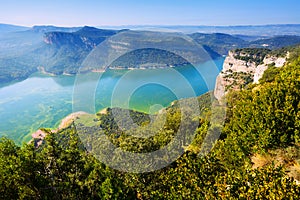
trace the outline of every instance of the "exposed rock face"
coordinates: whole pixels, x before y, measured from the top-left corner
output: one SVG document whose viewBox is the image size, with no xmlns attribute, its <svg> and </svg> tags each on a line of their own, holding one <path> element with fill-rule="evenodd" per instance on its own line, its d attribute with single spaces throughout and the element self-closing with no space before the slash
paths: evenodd
<svg viewBox="0 0 300 200">
<path fill-rule="evenodd" d="M 72 49 L 73 48 L 87 49 L 90 50 L 102 42 L 107 38 L 117 33 L 119 31 L 107 30 L 99 29 L 86 26 L 75 32 L 65 32 L 59 31 L 45 32 L 44 37 L 44 41 L 45 43 L 50 45 L 54 45 L 57 47 L 66 46 Z"/>
<path fill-rule="evenodd" d="M 214 95 L 216 98 L 216 99 L 220 100 L 225 94 L 225 88 L 226 82 L 225 80 L 221 75 L 220 73 L 217 77 L 216 82 L 214 93 Z"/>
<path fill-rule="evenodd" d="M 258 83 L 260 78 L 262 77 L 264 72 L 269 66 L 282 67 L 286 61 L 286 56 L 285 58 L 267 55 L 263 59 L 262 63 L 257 63 L 247 58 L 254 58 L 253 60 L 257 59 L 256 55 L 251 55 L 243 53 L 237 53 L 233 51 L 230 51 L 224 62 L 222 71 L 220 73 L 217 78 L 214 93 L 215 97 L 219 100 L 224 96 L 229 89 L 241 89 L 246 85 L 250 83 Z"/>
<path fill-rule="evenodd" d="M 231 71 L 231 70 L 235 72 L 252 72 L 255 70 L 256 66 L 257 65 L 253 62 L 247 62 L 243 60 L 240 60 L 235 58 L 236 54 L 234 52 L 230 51 L 224 62 L 223 69 L 222 71 L 227 72 Z"/>
<path fill-rule="evenodd" d="M 254 77 L 254 83 L 259 83 L 259 79 L 263 76 L 264 71 L 268 68 L 269 65 L 274 65 L 276 67 L 281 67 L 285 64 L 286 60 L 286 58 L 282 58 L 280 57 L 278 58 L 274 56 L 268 56 L 264 58 L 263 64 L 257 66 L 255 70 Z"/>
<path fill-rule="evenodd" d="M 56 47 L 67 46 L 75 47 L 79 48 L 84 48 L 88 50 L 91 50 L 98 44 L 89 38 L 71 33 L 57 32 L 48 32 L 50 33 L 45 33 L 44 40 L 45 43 L 51 45 L 55 45 Z"/>
<path fill-rule="evenodd" d="M 35 147 L 39 147 L 43 142 L 43 141 L 47 134 L 46 132 L 40 129 L 39 130 L 32 134 L 33 142 L 34 140 L 34 145 Z"/>
</svg>

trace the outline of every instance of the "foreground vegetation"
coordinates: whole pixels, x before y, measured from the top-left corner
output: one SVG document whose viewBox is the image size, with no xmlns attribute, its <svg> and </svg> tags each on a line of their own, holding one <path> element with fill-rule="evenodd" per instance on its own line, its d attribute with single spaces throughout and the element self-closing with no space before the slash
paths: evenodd
<svg viewBox="0 0 300 200">
<path fill-rule="evenodd" d="M 110 109 L 104 114 L 98 114 L 93 121 L 97 126 L 71 126 L 57 133 L 48 134 L 42 145 L 37 148 L 33 144 L 24 144 L 21 148 L 8 139 L 2 138 L 0 142 L 0 199 L 298 199 L 300 195 L 300 187 L 295 180 L 299 180 L 300 169 L 299 165 L 300 157 L 299 145 L 300 141 L 300 54 L 292 54 L 288 65 L 280 69 L 269 68 L 258 85 L 249 85 L 240 91 L 232 91 L 227 96 L 227 114 L 223 131 L 212 151 L 207 156 L 199 156 L 201 144 L 210 124 L 209 120 L 211 113 L 210 106 L 210 94 L 199 97 L 201 114 L 193 119 L 200 121 L 193 140 L 189 146 L 181 145 L 184 152 L 178 159 L 165 168 L 153 172 L 143 173 L 128 173 L 117 171 L 103 164 L 96 159 L 85 149 L 78 136 L 78 131 L 103 131 L 115 145 L 132 152 L 149 152 L 156 150 L 170 142 L 179 128 L 179 124 L 185 124 L 189 121 L 181 118 L 181 111 L 177 102 L 166 110 L 166 122 L 157 134 L 147 139 L 141 139 L 131 136 L 120 129 L 115 123 Z M 142 127 L 150 123 L 151 116 L 131 111 L 130 114 L 133 120 Z M 93 141 L 96 146 L 98 141 Z"/>
</svg>

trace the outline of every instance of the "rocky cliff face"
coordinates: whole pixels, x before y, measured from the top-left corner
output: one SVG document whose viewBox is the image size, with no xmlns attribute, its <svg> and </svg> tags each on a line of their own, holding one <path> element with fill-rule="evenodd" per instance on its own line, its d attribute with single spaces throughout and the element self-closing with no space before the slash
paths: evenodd
<svg viewBox="0 0 300 200">
<path fill-rule="evenodd" d="M 44 38 L 44 42 L 47 44 L 51 45 L 55 45 L 56 47 L 67 46 L 81 48 L 85 48 L 89 50 L 93 49 L 97 44 L 96 42 L 89 38 L 84 36 L 78 35 L 72 33 L 56 32 L 48 32 L 50 33 L 45 33 Z"/>
<path fill-rule="evenodd" d="M 246 86 L 247 84 L 252 83 L 259 83 L 259 80 L 262 76 L 265 70 L 270 66 L 281 67 L 285 64 L 287 57 L 278 57 L 270 54 L 265 50 L 261 50 L 265 52 L 264 53 L 258 51 L 254 53 L 249 49 L 244 51 L 242 50 L 234 51 L 230 51 L 224 62 L 222 71 L 220 73 L 217 78 L 214 93 L 215 97 L 219 100 L 226 94 L 228 90 L 233 89 L 237 90 L 242 88 Z"/>
<path fill-rule="evenodd" d="M 117 33 L 119 31 L 107 30 L 99 29 L 87 26 L 75 32 L 66 32 L 56 31 L 48 32 L 44 33 L 44 42 L 47 44 L 54 45 L 57 47 L 66 46 L 78 48 L 85 48 L 90 50 L 102 42 L 107 38 Z"/>
<path fill-rule="evenodd" d="M 286 56 L 285 58 L 273 56 L 268 56 L 264 58 L 263 62 L 264 63 L 259 65 L 255 68 L 254 79 L 253 83 L 259 83 L 259 79 L 263 76 L 264 71 L 270 66 L 281 67 L 286 63 Z"/>
</svg>

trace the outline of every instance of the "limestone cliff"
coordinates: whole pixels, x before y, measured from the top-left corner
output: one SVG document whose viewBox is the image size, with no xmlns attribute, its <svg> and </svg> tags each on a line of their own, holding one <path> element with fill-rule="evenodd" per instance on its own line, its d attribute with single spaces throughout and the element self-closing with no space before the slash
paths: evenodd
<svg viewBox="0 0 300 200">
<path fill-rule="evenodd" d="M 222 71 L 221 71 L 216 80 L 216 84 L 214 92 L 215 97 L 219 100 L 226 94 L 229 89 L 240 89 L 244 87 L 250 83 L 258 83 L 264 72 L 269 66 L 281 67 L 285 64 L 287 57 L 278 57 L 272 54 L 270 50 L 262 49 L 240 49 L 238 50 L 230 51 L 224 62 Z"/>
</svg>

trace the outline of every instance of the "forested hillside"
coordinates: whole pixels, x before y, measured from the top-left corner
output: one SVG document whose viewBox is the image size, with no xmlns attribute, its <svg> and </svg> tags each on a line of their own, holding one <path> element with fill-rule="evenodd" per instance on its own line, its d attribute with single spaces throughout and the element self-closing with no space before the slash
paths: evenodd
<svg viewBox="0 0 300 200">
<path fill-rule="evenodd" d="M 79 131 L 88 133 L 92 131 L 96 133 L 100 130 L 109 137 L 112 143 L 126 151 L 135 152 L 151 152 L 161 148 L 171 141 L 179 128 L 179 124 L 183 125 L 190 122 L 182 117 L 180 102 L 176 102 L 166 110 L 166 121 L 163 127 L 153 136 L 147 139 L 134 137 L 118 127 L 112 114 L 113 109 L 109 109 L 104 113 L 98 113 L 93 120 L 93 126 L 82 124 L 78 125 L 74 123 L 67 128 L 52 134 L 50 130 L 43 130 L 49 133 L 40 147 L 35 147 L 34 143 L 18 146 L 8 139 L 2 138 L 0 144 L 0 199 L 7 199 L 177 199 L 298 199 L 300 195 L 300 187 L 297 183 L 300 179 L 300 60 L 299 47 L 291 48 L 290 57 L 286 66 L 279 68 L 270 68 L 266 71 L 259 84 L 250 84 L 238 91 L 231 91 L 226 95 L 227 103 L 227 114 L 224 127 L 220 137 L 208 155 L 204 156 L 199 155 L 202 143 L 210 124 L 211 108 L 211 92 L 199 97 L 200 116 L 188 116 L 200 121 L 192 143 L 188 146 L 183 145 L 179 148 L 185 152 L 178 159 L 166 167 L 157 171 L 145 173 L 127 173 L 115 170 L 103 164 L 94 157 L 82 143 L 78 136 Z M 154 116 L 130 110 L 131 119 L 141 127 L 148 125 Z M 129 131 L 152 131 L 142 128 Z M 189 102 L 187 98 L 185 105 L 189 108 Z M 97 146 L 97 139 L 92 143 Z"/>
</svg>

